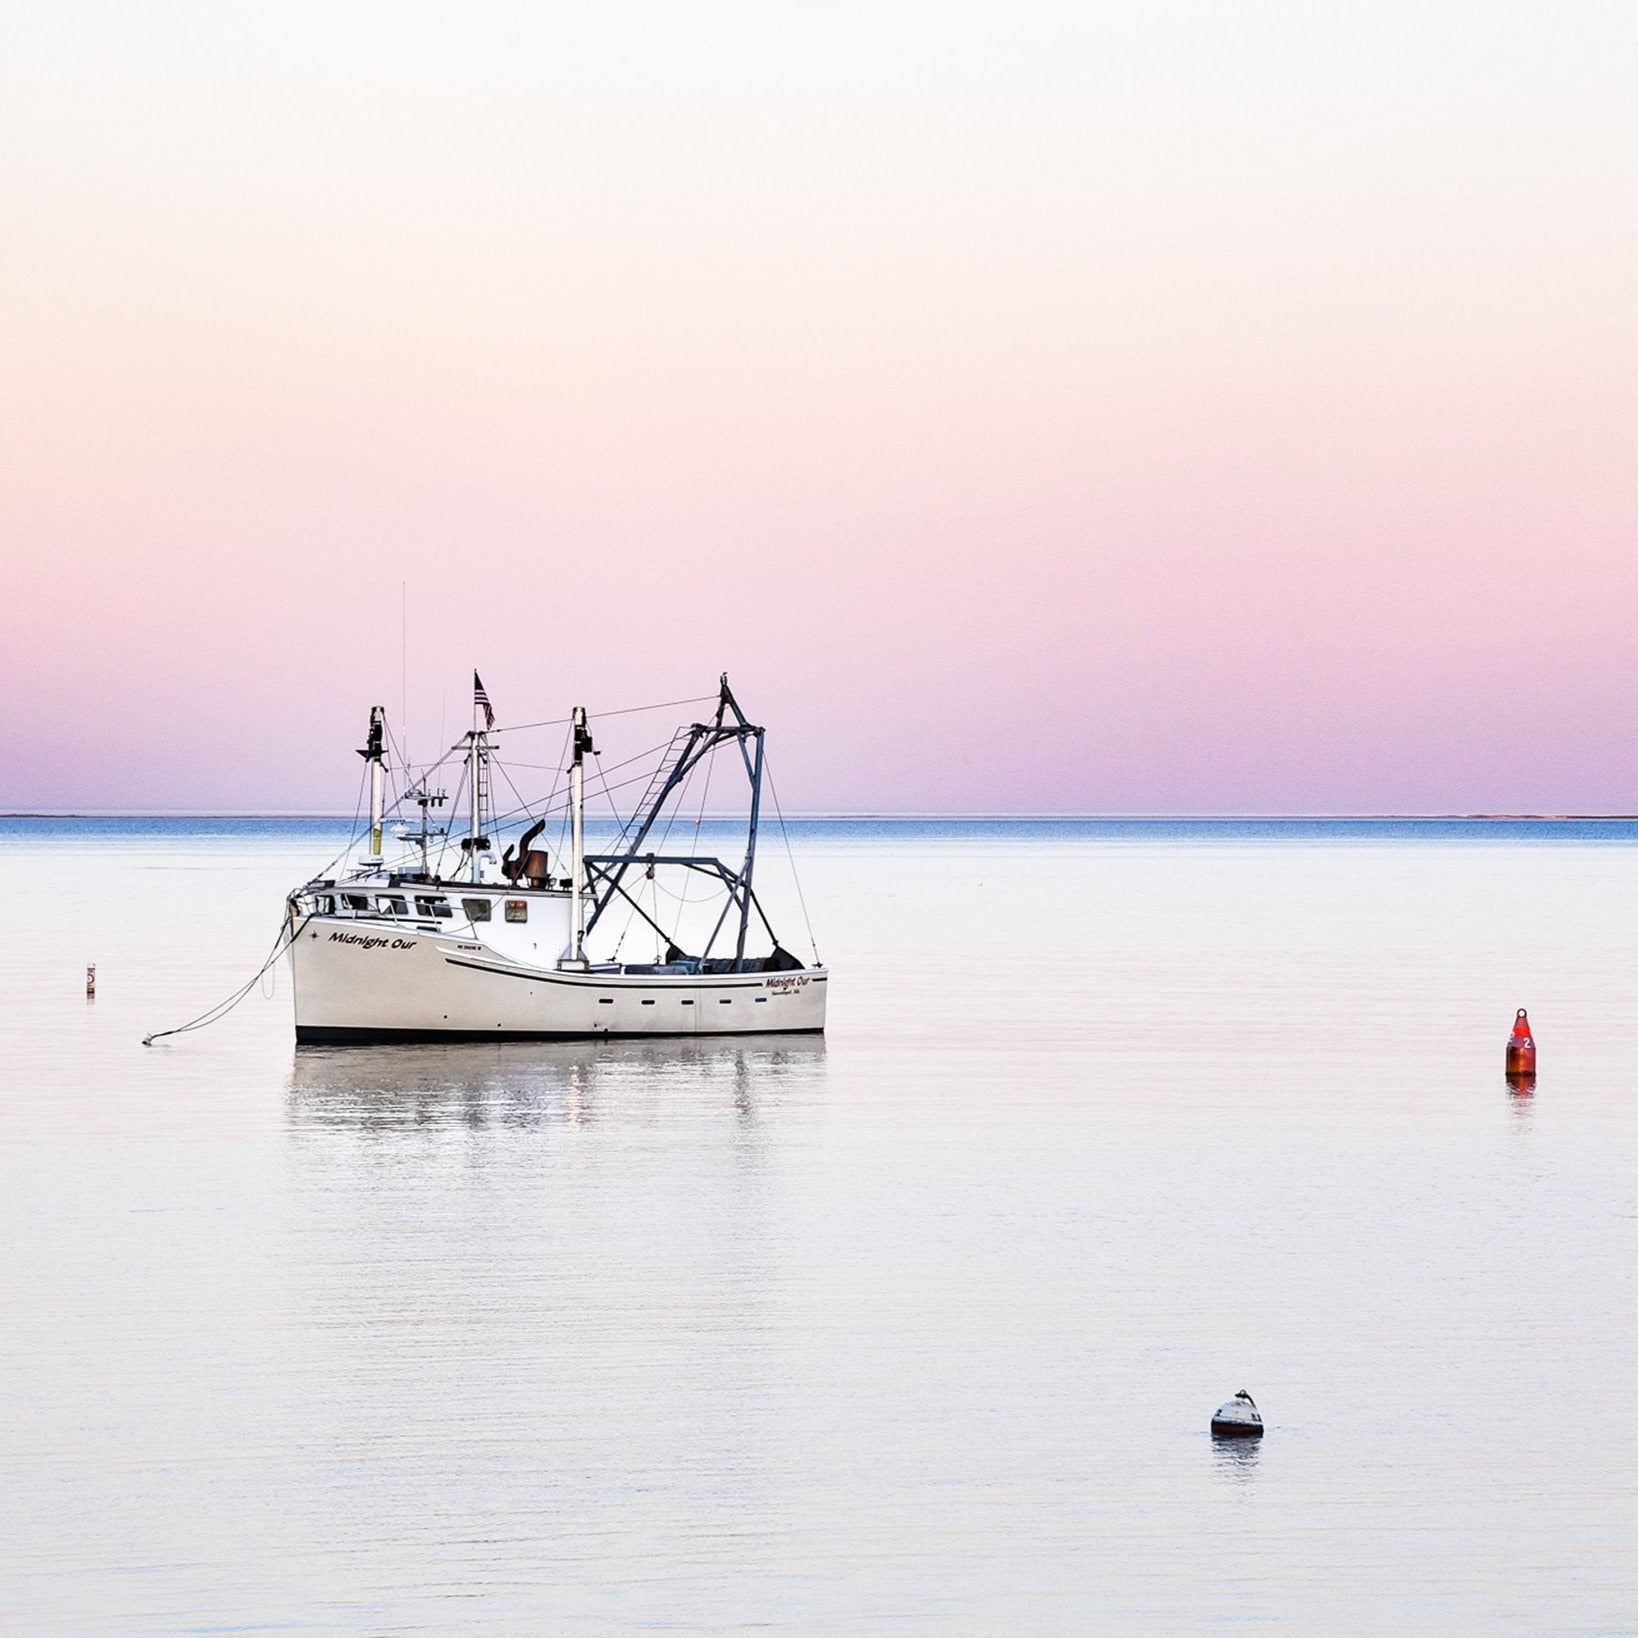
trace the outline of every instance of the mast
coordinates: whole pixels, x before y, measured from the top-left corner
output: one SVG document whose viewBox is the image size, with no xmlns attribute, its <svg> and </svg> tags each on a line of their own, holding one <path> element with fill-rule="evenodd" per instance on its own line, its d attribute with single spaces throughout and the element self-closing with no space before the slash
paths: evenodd
<svg viewBox="0 0 1638 1638">
<path fill-rule="evenodd" d="M 588 731 L 585 707 L 575 706 L 572 717 L 573 748 L 570 775 L 571 828 L 572 848 L 571 858 L 572 934 L 571 960 L 584 965 L 584 941 L 586 926 L 584 895 L 585 882 L 584 811 L 584 756 L 596 752 Z"/>
<path fill-rule="evenodd" d="M 495 716 L 478 674 L 474 669 L 472 726 L 468 735 L 469 755 L 470 831 L 462 846 L 469 856 L 469 877 L 475 885 L 481 881 L 481 853 L 491 845 L 483 832 L 484 807 L 488 793 L 488 772 L 489 754 L 485 730 L 494 728 Z"/>
<path fill-rule="evenodd" d="M 488 763 L 486 735 L 477 726 L 478 706 L 474 705 L 474 726 L 469 735 L 469 775 L 470 809 L 469 839 L 467 843 L 470 865 L 470 879 L 474 884 L 481 880 L 481 850 L 487 845 L 482 830 L 483 805 L 486 794 Z"/>
<path fill-rule="evenodd" d="M 741 892 L 740 919 L 735 955 L 734 971 L 743 970 L 744 953 L 749 927 L 751 906 L 754 901 L 752 885 L 756 851 L 764 757 L 764 730 L 759 727 L 754 730 L 754 759 L 747 754 L 744 739 L 740 741 L 741 754 L 746 762 L 751 792 L 746 853 L 740 875 Z"/>
<path fill-rule="evenodd" d="M 371 824 L 371 838 L 370 859 L 377 864 L 381 862 L 384 808 L 385 747 L 384 743 L 385 721 L 384 708 L 378 705 L 371 708 L 369 735 L 366 746 L 357 752 L 367 763 L 369 772 Z"/>
</svg>

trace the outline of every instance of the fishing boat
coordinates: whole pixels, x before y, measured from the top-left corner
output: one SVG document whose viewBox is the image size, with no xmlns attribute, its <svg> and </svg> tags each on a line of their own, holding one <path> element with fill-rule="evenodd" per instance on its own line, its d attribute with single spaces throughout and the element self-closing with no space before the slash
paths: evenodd
<svg viewBox="0 0 1638 1638">
<path fill-rule="evenodd" d="M 446 796 L 433 790 L 433 769 L 410 781 L 388 807 L 389 737 L 383 708 L 374 708 L 363 756 L 369 782 L 370 826 L 341 869 L 308 882 L 288 896 L 286 934 L 292 966 L 298 1044 L 818 1033 L 825 1027 L 828 973 L 817 957 L 803 961 L 780 944 L 755 889 L 755 870 L 765 768 L 765 729 L 747 720 L 723 675 L 713 715 L 677 731 L 660 754 L 637 806 L 603 850 L 587 851 L 586 762 L 597 755 L 584 706 L 570 716 L 566 799 L 496 816 L 491 793 L 498 763 L 493 709 L 475 673 L 473 727 L 449 753 L 461 757 L 468 824 L 451 859 L 448 833 L 431 822 Z M 680 794 L 719 751 L 739 765 L 749 786 L 745 849 L 739 862 L 668 847 Z M 419 808 L 419 830 L 401 829 L 402 856 L 388 859 L 385 830 L 391 812 Z M 557 852 L 536 845 L 554 812 L 567 822 L 566 845 Z M 652 948 L 652 960 L 620 960 L 620 949 L 633 928 Z M 495 842 L 508 823 L 527 826 L 497 858 Z M 667 877 L 686 884 L 661 903 Z M 609 951 L 601 938 L 619 923 L 623 929 Z"/>
</svg>

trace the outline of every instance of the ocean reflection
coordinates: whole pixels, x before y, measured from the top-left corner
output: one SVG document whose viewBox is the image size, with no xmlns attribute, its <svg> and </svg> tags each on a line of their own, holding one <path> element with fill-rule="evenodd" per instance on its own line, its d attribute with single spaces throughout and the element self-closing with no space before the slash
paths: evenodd
<svg viewBox="0 0 1638 1638">
<path fill-rule="evenodd" d="M 292 1125 L 370 1131 L 464 1127 L 581 1126 L 605 1120 L 659 1120 L 682 1104 L 695 1113 L 717 1108 L 747 1126 L 788 1098 L 814 1092 L 822 1083 L 825 1055 L 824 1037 L 803 1035 L 733 1038 L 401 1045 L 373 1047 L 294 1047 L 286 1107 Z"/>
<path fill-rule="evenodd" d="M 1526 1077 L 1508 1077 L 1506 1081 L 1510 1105 L 1518 1128 L 1528 1126 L 1534 1111 L 1534 1100 L 1537 1082 L 1534 1074 Z"/>
<path fill-rule="evenodd" d="M 1220 1477 L 1234 1482 L 1245 1483 L 1250 1481 L 1255 1473 L 1263 1442 L 1261 1438 L 1251 1439 L 1211 1435 L 1214 1468 Z"/>
</svg>

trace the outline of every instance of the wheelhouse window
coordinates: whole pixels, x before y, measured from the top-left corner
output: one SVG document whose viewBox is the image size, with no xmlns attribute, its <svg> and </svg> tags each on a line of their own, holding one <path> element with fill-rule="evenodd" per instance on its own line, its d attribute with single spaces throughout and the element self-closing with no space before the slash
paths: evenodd
<svg viewBox="0 0 1638 1638">
<path fill-rule="evenodd" d="M 335 914 L 335 898 L 331 895 L 318 895 L 315 901 L 315 910 L 317 914 L 329 916 Z"/>
<path fill-rule="evenodd" d="M 370 908 L 369 898 L 365 895 L 349 893 L 342 896 L 344 905 L 348 910 L 356 912 L 368 912 Z"/>
<path fill-rule="evenodd" d="M 528 901 L 523 899 L 507 899 L 505 903 L 505 920 L 509 923 L 522 923 L 528 921 Z"/>
<path fill-rule="evenodd" d="M 424 896 L 416 896 L 415 903 L 417 915 L 426 918 L 452 918 L 453 912 L 448 901 L 440 897 Z"/>
<path fill-rule="evenodd" d="M 408 901 L 402 896 L 380 896 L 377 900 L 378 909 L 382 914 L 390 916 L 407 916 L 409 912 Z"/>
<path fill-rule="evenodd" d="M 492 916 L 492 902 L 486 899 L 476 898 L 463 898 L 461 902 L 462 908 L 469 920 L 474 923 L 490 921 Z"/>
</svg>

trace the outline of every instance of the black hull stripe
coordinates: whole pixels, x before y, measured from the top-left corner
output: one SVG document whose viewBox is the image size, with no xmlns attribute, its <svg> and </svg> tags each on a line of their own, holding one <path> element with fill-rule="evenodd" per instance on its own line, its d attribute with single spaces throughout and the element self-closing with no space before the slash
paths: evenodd
<svg viewBox="0 0 1638 1638">
<path fill-rule="evenodd" d="M 680 975 L 620 975 L 576 974 L 571 976 L 506 969 L 445 955 L 446 964 L 488 974 L 533 982 L 563 985 L 570 988 L 617 987 L 621 989 L 633 989 L 659 986 L 662 990 L 728 987 L 753 988 L 765 977 L 776 977 L 780 975 L 736 974 L 715 974 L 696 977 Z M 826 982 L 825 977 L 809 976 L 809 983 L 820 984 Z M 738 979 L 738 985 L 723 985 L 723 979 Z"/>
</svg>

